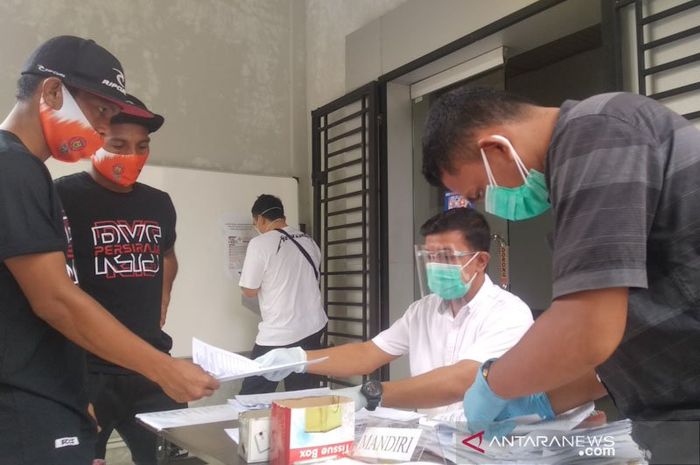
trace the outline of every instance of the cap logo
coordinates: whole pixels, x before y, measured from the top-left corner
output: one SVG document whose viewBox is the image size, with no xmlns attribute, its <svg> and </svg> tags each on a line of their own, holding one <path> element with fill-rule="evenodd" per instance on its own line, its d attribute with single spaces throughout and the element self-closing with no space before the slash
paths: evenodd
<svg viewBox="0 0 700 465">
<path fill-rule="evenodd" d="M 109 87 L 116 89 L 123 94 L 126 95 L 125 84 L 125 79 L 124 75 L 122 71 L 116 68 L 112 68 L 116 73 L 116 82 L 112 81 L 108 79 L 104 79 L 101 83 Z"/>
<path fill-rule="evenodd" d="M 53 74 L 60 77 L 65 78 L 65 74 L 59 72 L 48 68 L 40 64 L 37 64 L 37 68 L 40 72 L 44 72 L 48 73 Z"/>
<path fill-rule="evenodd" d="M 114 68 L 112 69 L 117 72 L 116 77 L 117 82 L 120 86 L 125 87 L 125 78 L 122 70 Z"/>
</svg>

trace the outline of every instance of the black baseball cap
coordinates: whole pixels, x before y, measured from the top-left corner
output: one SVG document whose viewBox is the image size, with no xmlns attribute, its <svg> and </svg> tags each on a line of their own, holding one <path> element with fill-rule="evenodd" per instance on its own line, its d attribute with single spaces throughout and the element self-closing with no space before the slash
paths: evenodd
<svg viewBox="0 0 700 465">
<path fill-rule="evenodd" d="M 136 124 L 146 127 L 149 133 L 155 132 L 161 127 L 164 122 L 163 116 L 150 111 L 143 102 L 131 94 L 127 94 L 127 100 L 130 104 L 140 108 L 146 112 L 152 114 L 152 117 L 147 117 L 137 116 L 125 113 L 120 113 L 114 116 L 111 120 L 111 124 Z"/>
<path fill-rule="evenodd" d="M 23 67 L 22 74 L 30 74 L 49 77 L 58 77 L 67 85 L 81 89 L 101 97 L 114 103 L 119 106 L 122 112 L 143 117 L 152 117 L 153 114 L 129 102 L 127 98 L 125 77 L 121 64 L 115 56 L 92 40 L 85 39 L 78 37 L 64 35 L 50 39 L 37 48 L 28 59 Z"/>
</svg>

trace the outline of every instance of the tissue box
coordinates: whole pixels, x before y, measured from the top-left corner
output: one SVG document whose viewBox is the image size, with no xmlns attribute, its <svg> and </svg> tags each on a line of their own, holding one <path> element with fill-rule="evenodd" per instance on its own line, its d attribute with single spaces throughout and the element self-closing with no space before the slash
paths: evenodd
<svg viewBox="0 0 700 465">
<path fill-rule="evenodd" d="M 270 417 L 271 413 L 270 409 L 243 411 L 239 416 L 240 435 L 238 447 L 238 454 L 244 459 L 246 463 L 265 462 L 269 460 L 270 442 Z"/>
<path fill-rule="evenodd" d="M 270 422 L 271 436 L 270 465 L 290 465 L 300 463 L 308 463 L 336 456 L 350 455 L 354 439 L 354 403 L 350 398 L 337 396 L 323 396 L 275 401 L 272 405 Z"/>
</svg>

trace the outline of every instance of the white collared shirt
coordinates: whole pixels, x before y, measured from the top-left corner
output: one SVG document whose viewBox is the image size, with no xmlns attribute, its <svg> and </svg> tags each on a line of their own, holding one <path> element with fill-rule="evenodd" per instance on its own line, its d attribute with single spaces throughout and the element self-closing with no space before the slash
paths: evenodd
<svg viewBox="0 0 700 465">
<path fill-rule="evenodd" d="M 461 360 L 472 360 L 481 363 L 491 358 L 499 357 L 517 343 L 533 322 L 532 314 L 528 306 L 521 299 L 496 285 L 486 275 L 484 282 L 472 300 L 454 316 L 449 306 L 436 294 L 429 295 L 413 303 L 401 317 L 391 327 L 377 335 L 372 341 L 384 352 L 396 356 L 409 354 L 411 376 L 417 376 L 441 367 L 451 365 Z M 434 409 L 425 409 L 424 412 L 433 415 L 463 407 L 461 402 Z"/>
</svg>

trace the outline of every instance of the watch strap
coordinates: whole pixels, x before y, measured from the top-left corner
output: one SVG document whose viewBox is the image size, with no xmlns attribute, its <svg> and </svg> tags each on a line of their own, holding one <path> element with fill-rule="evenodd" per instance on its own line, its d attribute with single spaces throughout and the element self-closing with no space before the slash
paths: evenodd
<svg viewBox="0 0 700 465">
<path fill-rule="evenodd" d="M 482 375 L 485 380 L 488 384 L 488 377 L 492 364 L 497 360 L 496 358 L 492 358 L 483 363 L 480 369 L 481 369 Z"/>
<path fill-rule="evenodd" d="M 382 397 L 383 391 L 382 387 L 380 382 L 372 380 L 363 384 L 360 390 L 361 393 L 365 398 L 368 404 L 364 407 L 369 411 L 373 411 L 380 405 Z M 379 395 L 370 395 L 367 391 L 367 385 L 370 383 L 379 383 Z"/>
</svg>

